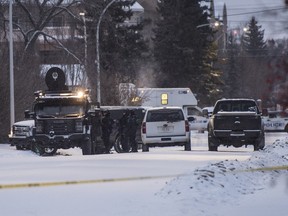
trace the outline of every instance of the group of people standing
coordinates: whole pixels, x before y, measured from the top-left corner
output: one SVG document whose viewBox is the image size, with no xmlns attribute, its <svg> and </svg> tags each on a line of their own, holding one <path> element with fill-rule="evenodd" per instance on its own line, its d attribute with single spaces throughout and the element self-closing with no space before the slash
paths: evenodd
<svg viewBox="0 0 288 216">
<path fill-rule="evenodd" d="M 118 131 L 123 152 L 129 152 L 131 148 L 131 152 L 138 152 L 138 144 L 136 140 L 136 135 L 138 126 L 138 122 L 137 117 L 134 110 L 126 110 L 123 114 L 121 118 L 119 120 Z M 105 111 L 103 119 L 102 117 L 102 138 L 104 143 L 105 149 L 105 153 L 110 153 L 112 146 L 110 143 L 110 136 L 112 132 L 114 125 L 114 120 L 112 119 L 109 111 Z"/>
</svg>

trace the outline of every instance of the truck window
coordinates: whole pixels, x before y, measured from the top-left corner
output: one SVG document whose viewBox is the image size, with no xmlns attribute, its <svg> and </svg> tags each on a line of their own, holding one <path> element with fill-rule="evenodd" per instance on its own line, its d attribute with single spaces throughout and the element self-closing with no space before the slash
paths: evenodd
<svg viewBox="0 0 288 216">
<path fill-rule="evenodd" d="M 48 101 L 41 103 L 39 103 L 35 104 L 34 110 L 36 114 L 36 115 L 43 116 L 57 116 L 76 115 L 84 115 L 85 109 L 85 107 L 83 103 L 71 103 L 71 101 L 59 102 L 58 100 L 54 100 L 52 101 Z"/>
<path fill-rule="evenodd" d="M 149 122 L 167 121 L 177 121 L 184 120 L 184 116 L 182 111 L 180 110 L 150 110 L 152 111 L 148 111 L 146 121 Z"/>
<path fill-rule="evenodd" d="M 240 100 L 230 101 L 226 100 L 228 101 L 221 101 L 215 105 L 214 114 L 220 112 L 240 112 L 244 111 L 249 112 L 255 112 L 259 113 L 257 106 L 254 101 Z"/>
<path fill-rule="evenodd" d="M 198 116 L 202 116 L 202 112 L 201 111 L 197 109 L 192 107 L 193 108 L 187 108 L 187 115 L 189 116 L 193 115 Z"/>
</svg>

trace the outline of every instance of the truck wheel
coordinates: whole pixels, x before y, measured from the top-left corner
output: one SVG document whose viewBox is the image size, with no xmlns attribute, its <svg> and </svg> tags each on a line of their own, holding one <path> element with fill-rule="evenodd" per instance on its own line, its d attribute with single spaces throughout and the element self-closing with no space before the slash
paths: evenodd
<svg viewBox="0 0 288 216">
<path fill-rule="evenodd" d="M 56 154 L 57 150 L 57 148 L 46 147 L 42 147 L 42 146 L 38 144 L 34 144 L 33 146 L 32 144 L 31 150 L 37 154 L 41 156 L 52 156 Z"/>
<path fill-rule="evenodd" d="M 82 146 L 82 154 L 85 155 L 91 155 L 92 153 L 92 144 L 90 139 L 83 141 Z"/>
<path fill-rule="evenodd" d="M 149 152 L 149 146 L 144 144 L 142 144 L 142 152 Z"/>
<path fill-rule="evenodd" d="M 211 151 L 218 151 L 218 146 L 214 146 L 209 137 L 208 139 L 208 150 Z"/>
<path fill-rule="evenodd" d="M 209 146 L 209 151 L 218 151 L 218 150 L 217 146 Z"/>
<path fill-rule="evenodd" d="M 57 148 L 52 148 L 48 147 L 50 148 L 43 148 L 43 152 L 42 155 L 45 156 L 52 156 L 56 154 L 57 150 Z"/>
<path fill-rule="evenodd" d="M 288 123 L 285 127 L 284 131 L 288 133 Z"/>
<path fill-rule="evenodd" d="M 254 151 L 262 150 L 265 146 L 265 137 L 262 137 L 260 141 L 256 142 L 254 145 Z"/>
<path fill-rule="evenodd" d="M 184 145 L 184 151 L 191 151 L 191 146 L 190 142 L 186 142 Z"/>
<path fill-rule="evenodd" d="M 22 146 L 18 145 L 16 145 L 16 150 L 24 150 L 24 148 Z"/>
</svg>

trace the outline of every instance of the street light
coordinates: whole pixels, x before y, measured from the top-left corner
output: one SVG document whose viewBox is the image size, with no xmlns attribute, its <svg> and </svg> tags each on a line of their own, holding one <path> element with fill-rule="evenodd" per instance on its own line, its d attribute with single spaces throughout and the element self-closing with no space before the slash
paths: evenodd
<svg viewBox="0 0 288 216">
<path fill-rule="evenodd" d="M 99 19 L 97 23 L 96 34 L 96 60 L 95 60 L 97 71 L 97 101 L 100 105 L 101 103 L 101 88 L 100 73 L 101 75 L 100 68 L 100 61 L 99 44 L 99 32 L 100 26 L 103 16 L 107 10 L 116 0 L 112 0 L 109 4 L 108 3 L 101 13 L 99 17 Z"/>
<path fill-rule="evenodd" d="M 209 26 L 213 28 L 215 28 L 219 26 L 220 26 L 220 22 L 216 21 L 215 22 L 207 23 L 196 26 L 197 29 L 202 27 Z"/>
<path fill-rule="evenodd" d="M 196 26 L 197 29 L 200 28 L 207 26 L 210 26 L 212 28 L 217 28 L 224 25 L 223 24 L 223 23 L 218 21 L 214 21 L 214 22 L 207 23 Z M 220 35 L 220 37 L 219 35 L 216 39 L 212 40 L 217 43 L 219 40 L 219 39 L 223 37 L 223 42 L 224 50 L 226 50 L 226 31 L 223 30 L 223 26 L 222 28 L 222 32 L 223 31 Z"/>
<path fill-rule="evenodd" d="M 10 0 L 9 3 L 9 54 L 10 80 L 10 127 L 11 125 L 11 128 L 15 121 L 15 111 L 14 94 L 14 71 L 13 52 L 13 34 L 12 15 L 12 0 Z"/>
</svg>

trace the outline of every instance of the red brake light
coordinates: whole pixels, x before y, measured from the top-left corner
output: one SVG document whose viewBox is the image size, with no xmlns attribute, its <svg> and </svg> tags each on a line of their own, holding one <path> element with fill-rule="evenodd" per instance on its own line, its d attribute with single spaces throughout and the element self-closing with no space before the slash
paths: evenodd
<svg viewBox="0 0 288 216">
<path fill-rule="evenodd" d="M 142 125 L 142 133 L 145 134 L 146 134 L 146 122 L 143 122 Z"/>
<path fill-rule="evenodd" d="M 186 132 L 189 132 L 190 131 L 189 124 L 187 120 L 185 120 L 185 128 Z"/>
</svg>

